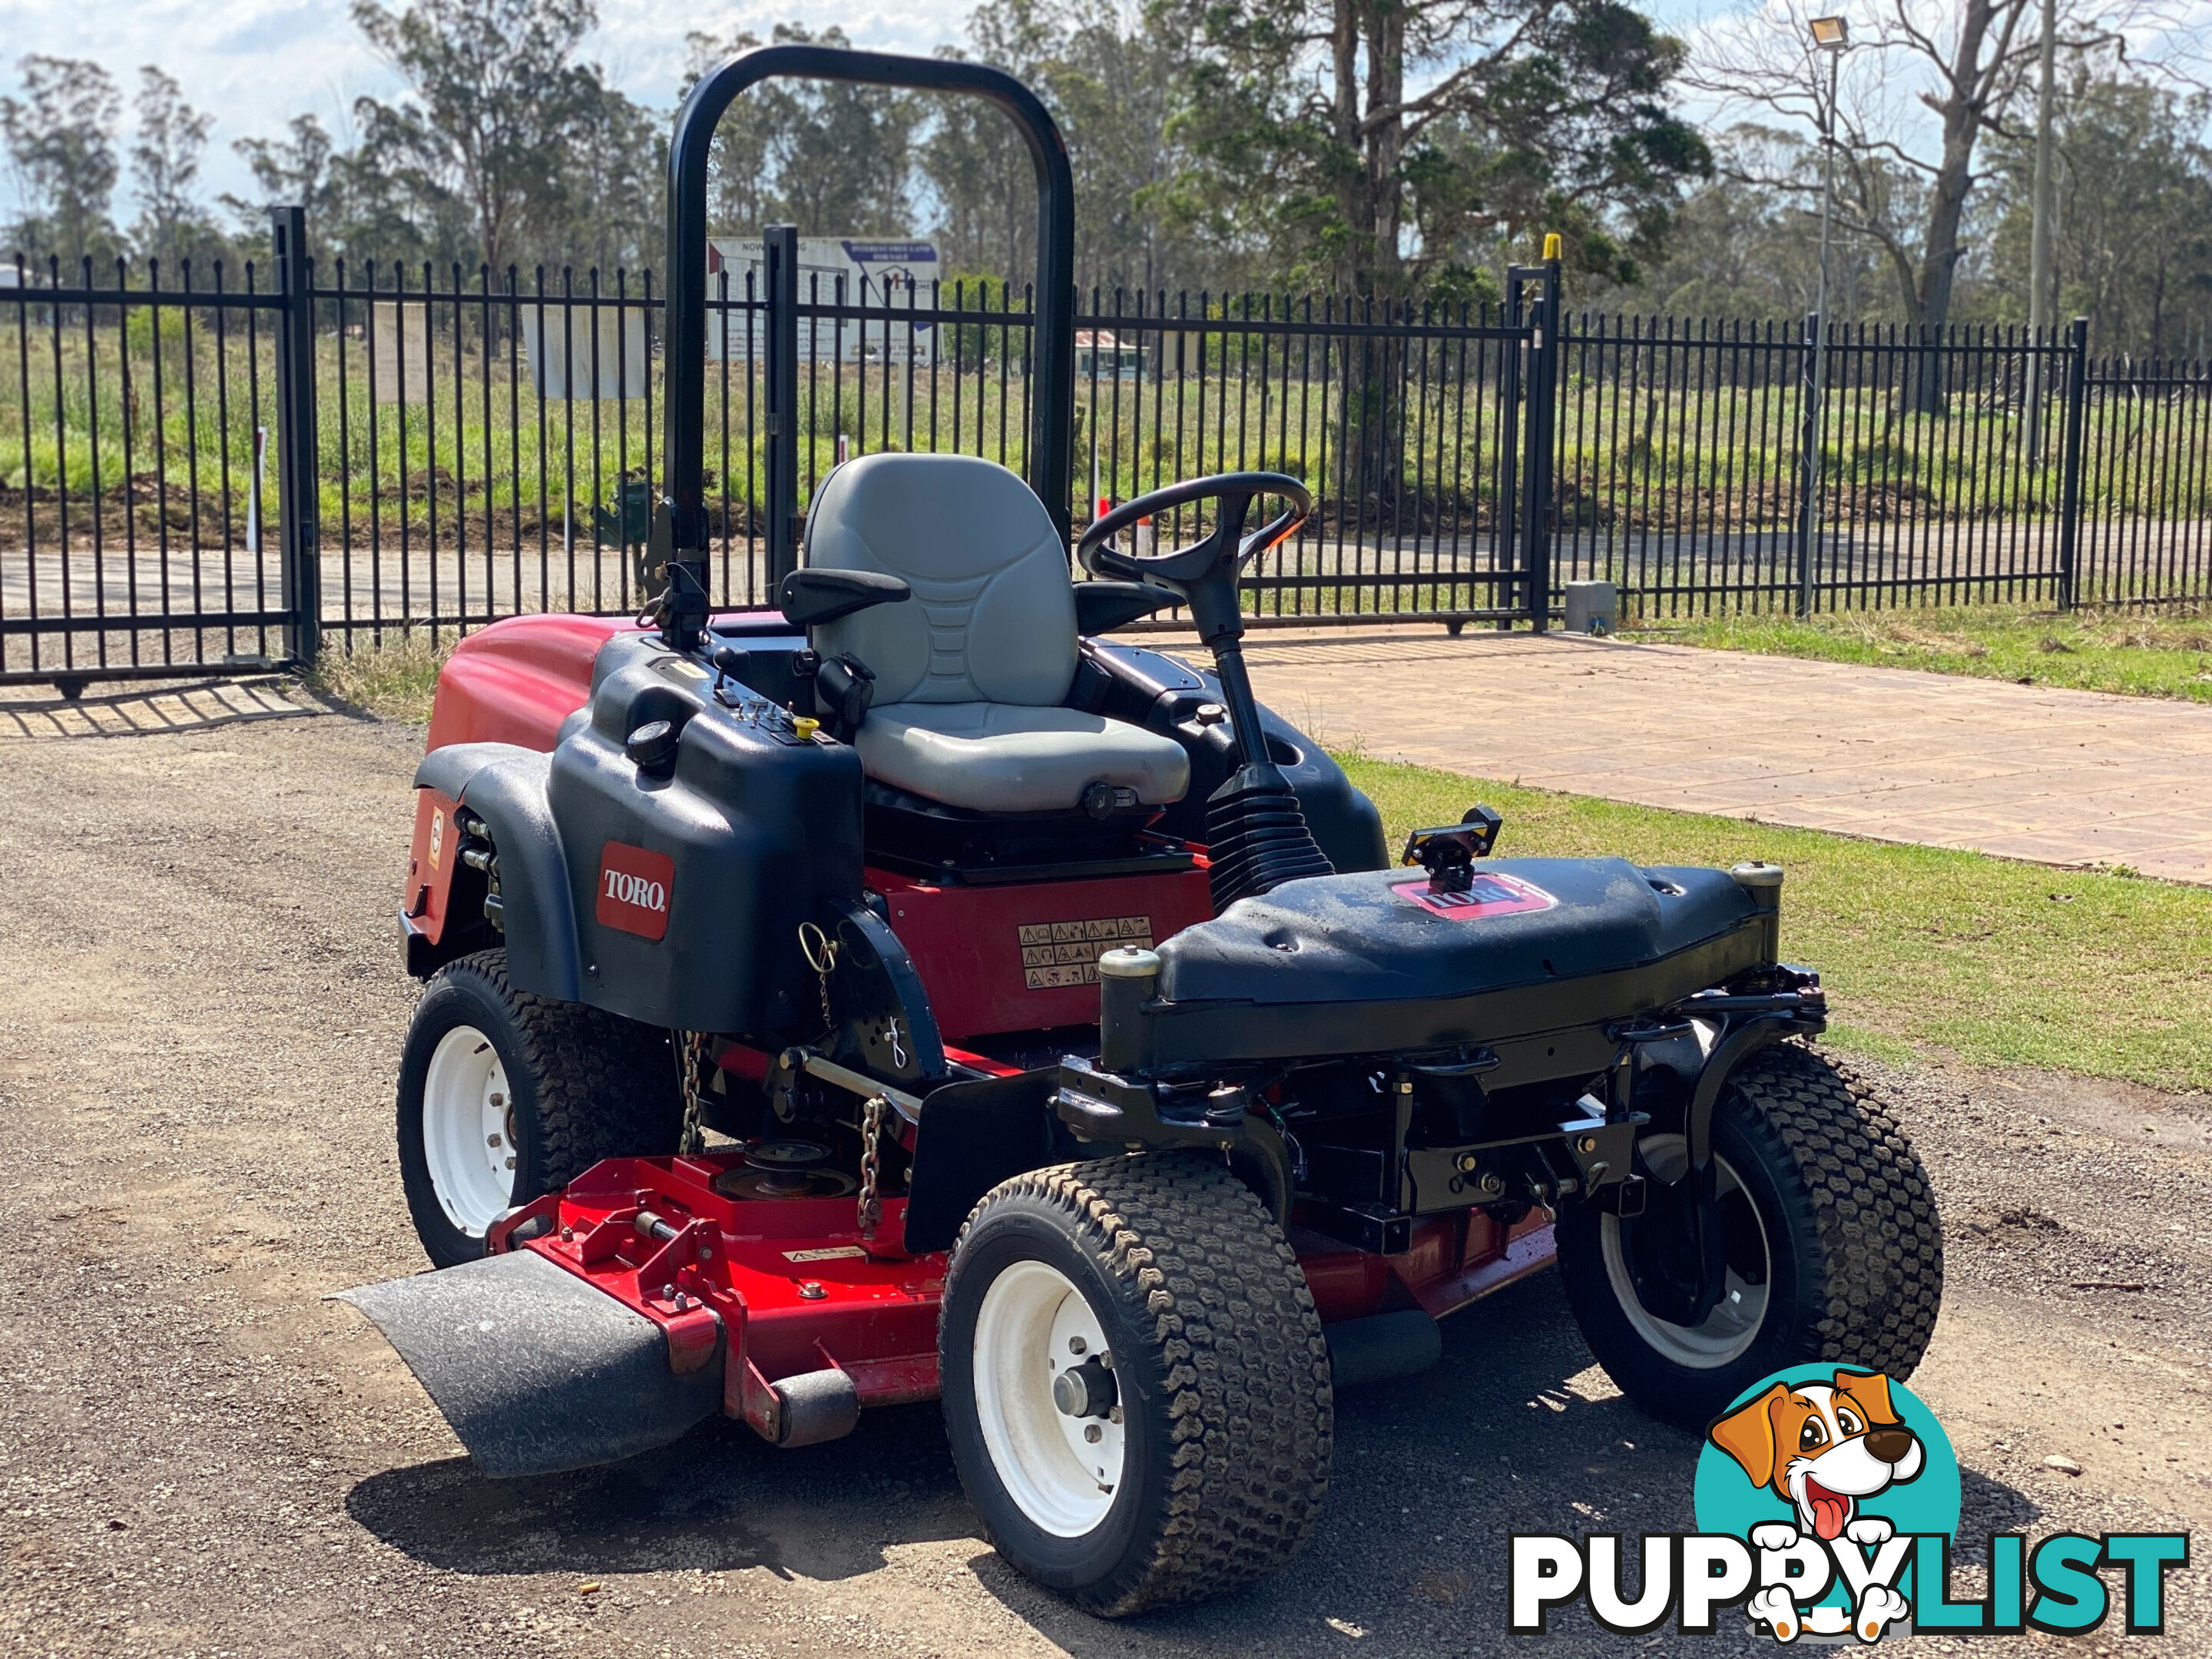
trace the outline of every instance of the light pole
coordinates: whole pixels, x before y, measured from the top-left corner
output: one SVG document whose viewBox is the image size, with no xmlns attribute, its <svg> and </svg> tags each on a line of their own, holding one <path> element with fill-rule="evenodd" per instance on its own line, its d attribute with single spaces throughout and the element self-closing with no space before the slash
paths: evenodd
<svg viewBox="0 0 2212 1659">
<path fill-rule="evenodd" d="M 1825 394 L 1830 258 L 1833 199 L 1834 137 L 1840 60 L 1848 45 L 1848 24 L 1842 15 L 1812 18 L 1808 26 L 1814 50 L 1827 54 L 1829 67 L 1827 94 L 1822 109 L 1823 181 L 1819 269 L 1812 332 L 1809 374 L 1802 427 L 1803 477 L 1799 530 L 1797 612 L 1802 616 L 1813 612 L 1820 470 L 1820 441 Z"/>
</svg>

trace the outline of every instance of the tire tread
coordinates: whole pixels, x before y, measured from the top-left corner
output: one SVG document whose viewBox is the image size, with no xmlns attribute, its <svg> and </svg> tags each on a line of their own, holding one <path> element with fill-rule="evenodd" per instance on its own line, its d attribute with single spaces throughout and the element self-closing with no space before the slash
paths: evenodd
<svg viewBox="0 0 2212 1659">
<path fill-rule="evenodd" d="M 1774 1045 L 1749 1059 L 1729 1085 L 1747 1109 L 1744 1127 L 1775 1143 L 1786 1155 L 1776 1172 L 1794 1178 L 1814 1219 L 1825 1304 L 1809 1332 L 1806 1360 L 1864 1364 L 1900 1381 L 1910 1376 L 1927 1349 L 1938 1316 L 1943 1274 L 1943 1241 L 1933 1191 L 1916 1150 L 1874 1086 L 1851 1068 L 1799 1042 Z"/>
<path fill-rule="evenodd" d="M 562 1001 L 514 989 L 507 975 L 505 951 L 494 948 L 455 959 L 441 974 L 471 973 L 487 981 L 496 997 L 511 1010 L 523 1044 L 524 1060 L 536 1080 L 546 1189 L 558 1190 L 605 1158 L 665 1153 L 674 1149 L 683 1110 L 666 1032 L 582 1004 Z"/>
</svg>

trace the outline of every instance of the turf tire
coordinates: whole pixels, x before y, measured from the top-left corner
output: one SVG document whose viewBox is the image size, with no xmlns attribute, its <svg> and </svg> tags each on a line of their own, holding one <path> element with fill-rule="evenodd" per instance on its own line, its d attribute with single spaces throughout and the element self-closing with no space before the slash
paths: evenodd
<svg viewBox="0 0 2212 1659">
<path fill-rule="evenodd" d="M 435 1194 L 424 1144 L 423 1109 L 426 1075 L 439 1041 L 458 1025 L 472 1025 L 489 1039 L 503 1066 L 512 1096 L 517 1164 L 510 1203 L 519 1205 L 564 1186 L 605 1157 L 673 1153 L 681 1128 L 682 1101 L 667 1032 L 581 1005 L 558 1001 L 514 990 L 507 981 L 504 951 L 490 950 L 456 959 L 430 978 L 411 1019 L 402 1054 L 398 1099 L 398 1148 L 403 1188 L 419 1237 L 434 1265 L 442 1267 L 479 1258 L 485 1241 L 454 1225 Z"/>
<path fill-rule="evenodd" d="M 1705 1370 L 1684 1364 L 1651 1346 L 1625 1314 L 1603 1257 L 1600 1211 L 1583 1204 L 1563 1212 L 1557 1228 L 1559 1260 L 1569 1302 L 1594 1355 L 1622 1391 L 1655 1417 L 1700 1431 L 1753 1383 L 1790 1365 L 1828 1360 L 1908 1377 L 1923 1354 L 1936 1321 L 1943 1272 L 1942 1231 L 1931 1188 L 1914 1148 L 1872 1091 L 1808 1048 L 1794 1042 L 1766 1048 L 1743 1062 L 1724 1088 L 1714 1114 L 1714 1151 L 1735 1170 L 1763 1222 L 1770 1253 L 1769 1306 L 1750 1348 L 1725 1364 Z"/>
<path fill-rule="evenodd" d="M 987 1194 L 972 1212 L 953 1250 L 939 1327 L 944 1406 L 955 1463 L 995 1548 L 1021 1572 L 1097 1613 L 1113 1618 L 1218 1595 L 1276 1572 L 1310 1540 L 1325 1500 L 1334 1443 L 1329 1353 L 1310 1291 L 1285 1234 L 1248 1188 L 1221 1166 L 1188 1154 L 1145 1154 L 1040 1170 L 1010 1179 Z M 1056 1537 L 1030 1521 L 1000 1480 L 977 1417 L 973 1336 L 984 1294 L 999 1273 L 1030 1259 L 1052 1265 L 1082 1292 L 1110 1344 L 1124 1418 L 1124 1474 L 1106 1516 L 1081 1537 Z"/>
</svg>

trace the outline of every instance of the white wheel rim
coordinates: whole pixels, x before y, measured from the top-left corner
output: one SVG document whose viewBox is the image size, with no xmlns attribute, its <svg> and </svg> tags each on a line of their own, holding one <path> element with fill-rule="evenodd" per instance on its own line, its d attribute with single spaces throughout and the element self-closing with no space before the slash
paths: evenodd
<svg viewBox="0 0 2212 1659">
<path fill-rule="evenodd" d="M 1637 1295 L 1623 1249 L 1620 1218 L 1608 1212 L 1600 1218 L 1601 1251 L 1612 1290 L 1626 1318 L 1644 1342 L 1666 1358 L 1687 1369 L 1709 1370 L 1726 1365 L 1750 1348 L 1764 1321 L 1772 1276 L 1773 1255 L 1758 1207 L 1728 1161 L 1715 1155 L 1717 1197 L 1742 1192 L 1759 1231 L 1760 1250 L 1767 1268 L 1765 1282 L 1751 1285 L 1731 1268 L 1726 1273 L 1722 1300 L 1699 1327 L 1685 1327 L 1658 1319 L 1644 1308 Z M 1650 1136 L 1638 1143 L 1646 1165 L 1656 1179 L 1670 1182 L 1680 1178 L 1688 1169 L 1687 1141 L 1680 1133 Z"/>
<path fill-rule="evenodd" d="M 510 1206 L 519 1154 L 514 1138 L 514 1102 L 502 1065 L 489 1038 L 477 1028 L 461 1024 L 444 1035 L 432 1054 L 424 1080 L 422 1129 L 427 1166 L 433 1189 L 447 1219 L 465 1235 L 479 1238 Z"/>
<path fill-rule="evenodd" d="M 1123 1478 L 1124 1431 L 1116 1418 L 1073 1417 L 1061 1412 L 1054 1400 L 1053 1382 L 1064 1370 L 1109 1353 L 1103 1328 L 1081 1292 L 1056 1267 L 1027 1260 L 1006 1267 L 987 1289 L 977 1316 L 973 1348 L 974 1393 L 981 1435 L 1000 1482 L 1025 1516 L 1042 1530 L 1057 1537 L 1079 1538 L 1103 1522 Z"/>
</svg>

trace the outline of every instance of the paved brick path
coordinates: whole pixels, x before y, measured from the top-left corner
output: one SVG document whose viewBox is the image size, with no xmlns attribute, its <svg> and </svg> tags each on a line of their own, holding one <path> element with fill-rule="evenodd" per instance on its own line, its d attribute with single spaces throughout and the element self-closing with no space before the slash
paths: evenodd
<svg viewBox="0 0 2212 1659">
<path fill-rule="evenodd" d="M 2212 884 L 2212 707 L 1693 648 L 1475 632 L 1459 639 L 1421 628 L 1253 632 L 1246 649 L 1262 700 L 1334 746 L 1361 740 L 1368 754 L 1564 791 L 2068 865 L 2124 864 L 2166 878 Z"/>
</svg>

